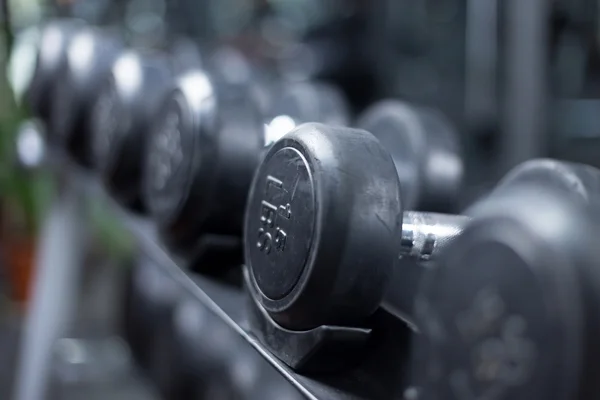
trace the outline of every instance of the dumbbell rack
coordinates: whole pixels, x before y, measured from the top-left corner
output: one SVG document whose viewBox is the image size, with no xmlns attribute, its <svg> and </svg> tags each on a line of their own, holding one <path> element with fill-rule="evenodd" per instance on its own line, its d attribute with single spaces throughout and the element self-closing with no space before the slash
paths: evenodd
<svg viewBox="0 0 600 400">
<path fill-rule="evenodd" d="M 404 391 L 395 386 L 401 386 L 396 368 L 388 368 L 392 364 L 398 364 L 393 355 L 403 351 L 400 344 L 388 353 L 380 351 L 381 356 L 371 357 L 367 368 L 357 367 L 350 372 L 320 374 L 316 377 L 310 377 L 296 373 L 264 348 L 254 335 L 250 332 L 247 319 L 249 310 L 250 296 L 246 293 L 197 274 L 192 277 L 186 270 L 184 261 L 170 254 L 162 244 L 154 224 L 148 219 L 127 211 L 109 196 L 95 176 L 62 157 L 52 157 L 52 163 L 61 183 L 61 193 L 56 199 L 45 222 L 40 239 L 36 264 L 38 278 L 35 282 L 30 308 L 27 317 L 16 385 L 14 400 L 41 400 L 48 380 L 53 343 L 63 335 L 67 328 L 73 313 L 73 306 L 77 301 L 77 286 L 79 279 L 84 232 L 86 226 L 85 199 L 92 198 L 102 201 L 121 221 L 124 226 L 134 237 L 139 248 L 172 279 L 182 292 L 197 300 L 199 304 L 217 316 L 220 320 L 241 337 L 307 398 L 317 400 L 345 400 L 403 398 L 397 396 Z"/>
</svg>

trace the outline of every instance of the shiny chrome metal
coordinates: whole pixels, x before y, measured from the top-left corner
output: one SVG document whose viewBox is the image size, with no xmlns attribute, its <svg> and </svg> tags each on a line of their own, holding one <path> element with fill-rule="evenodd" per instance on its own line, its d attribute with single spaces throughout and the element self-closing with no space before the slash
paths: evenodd
<svg viewBox="0 0 600 400">
<path fill-rule="evenodd" d="M 461 233 L 470 219 L 468 216 L 445 214 L 409 211 L 404 213 L 403 218 L 401 245 L 399 257 L 402 258 L 408 257 L 423 261 L 434 259 L 442 248 Z"/>
</svg>

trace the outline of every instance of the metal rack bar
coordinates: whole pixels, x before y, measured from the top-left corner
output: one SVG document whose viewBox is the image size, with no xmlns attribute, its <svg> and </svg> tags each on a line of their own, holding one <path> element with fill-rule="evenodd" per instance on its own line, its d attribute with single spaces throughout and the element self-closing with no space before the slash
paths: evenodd
<svg viewBox="0 0 600 400">
<path fill-rule="evenodd" d="M 33 292 L 26 319 L 14 393 L 14 400 L 42 400 L 45 395 L 49 376 L 53 348 L 56 341 L 65 334 L 72 320 L 77 302 L 79 277 L 81 270 L 87 220 L 81 194 L 69 177 L 64 191 L 55 199 L 42 229 L 37 248 L 35 265 L 36 277 L 33 283 Z"/>
</svg>

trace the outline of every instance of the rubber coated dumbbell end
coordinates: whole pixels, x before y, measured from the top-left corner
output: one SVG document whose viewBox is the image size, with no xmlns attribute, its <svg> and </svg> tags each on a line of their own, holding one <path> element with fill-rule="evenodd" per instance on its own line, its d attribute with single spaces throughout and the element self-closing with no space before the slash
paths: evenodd
<svg viewBox="0 0 600 400">
<path fill-rule="evenodd" d="M 185 194 L 189 192 L 193 182 L 189 172 L 197 155 L 197 131 L 204 133 L 208 128 L 208 121 L 214 118 L 215 108 L 214 89 L 210 79 L 203 71 L 194 69 L 180 76 L 173 91 L 165 98 L 164 110 L 158 117 L 155 128 L 150 135 L 146 160 L 144 183 L 144 196 L 149 209 L 154 218 L 158 220 L 161 225 L 172 225 L 172 221 L 177 220 Z"/>
<path fill-rule="evenodd" d="M 277 322 L 290 329 L 307 329 L 324 324 L 341 324 L 368 316 L 377 308 L 395 262 L 401 238 L 402 210 L 399 182 L 393 160 L 377 139 L 366 131 L 311 123 L 301 125 L 273 145 L 266 155 L 254 178 L 247 205 L 245 225 L 245 258 L 261 304 Z"/>
<path fill-rule="evenodd" d="M 460 149 L 459 136 L 443 115 L 433 109 L 423 108 L 395 99 L 386 99 L 373 104 L 360 115 L 356 124 L 359 128 L 367 130 L 377 137 L 391 154 L 397 169 L 403 191 L 405 209 L 425 209 L 431 211 L 449 211 L 455 208 L 460 196 L 464 170 Z"/>
<path fill-rule="evenodd" d="M 439 265 L 424 276 L 415 307 L 418 324 L 422 334 L 417 337 L 412 360 L 414 383 L 423 388 L 423 398 L 463 398 L 460 393 L 469 393 L 481 397 L 488 393 L 498 393 L 497 399 L 556 399 L 579 398 L 573 393 L 582 365 L 579 350 L 590 351 L 590 347 L 581 343 L 586 331 L 583 298 L 587 296 L 584 285 L 598 285 L 597 261 L 600 255 L 594 242 L 597 235 L 597 225 L 589 215 L 589 209 L 574 201 L 563 191 L 549 185 L 531 184 L 514 186 L 485 200 L 468 211 L 475 219 L 454 242 L 445 248 Z M 492 364 L 494 371 L 486 369 Z"/>
</svg>

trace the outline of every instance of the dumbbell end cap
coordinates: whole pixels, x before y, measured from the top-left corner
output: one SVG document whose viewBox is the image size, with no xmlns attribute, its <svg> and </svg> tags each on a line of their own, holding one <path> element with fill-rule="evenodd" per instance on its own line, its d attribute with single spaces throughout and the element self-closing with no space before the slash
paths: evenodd
<svg viewBox="0 0 600 400">
<path fill-rule="evenodd" d="M 245 258 L 261 304 L 277 322 L 289 328 L 308 329 L 319 325 L 342 323 L 370 315 L 377 307 L 395 260 L 399 246 L 402 212 L 398 179 L 392 159 L 376 138 L 366 131 L 310 123 L 301 125 L 274 144 L 265 157 L 254 178 L 247 205 L 245 228 Z"/>
<path fill-rule="evenodd" d="M 425 275 L 415 304 L 416 320 L 422 333 L 417 340 L 412 359 L 413 381 L 425 391 L 425 397 L 451 393 L 456 382 L 464 382 L 466 390 L 484 393 L 496 387 L 506 386 L 506 394 L 501 398 L 549 398 L 569 385 L 570 372 L 577 370 L 578 345 L 581 335 L 578 271 L 580 258 L 585 251 L 576 242 L 586 242 L 578 237 L 586 231 L 582 211 L 559 192 L 540 186 L 514 188 L 485 201 L 471 210 L 476 219 L 446 248 L 438 266 Z M 556 375 L 554 390 L 549 390 L 548 379 Z M 495 365 L 496 371 L 486 370 L 485 365 Z"/>
<path fill-rule="evenodd" d="M 246 254 L 252 267 L 253 275 L 260 290 L 266 297 L 279 301 L 292 291 L 310 259 L 315 229 L 317 207 L 315 197 L 315 190 L 310 162 L 303 153 L 303 149 L 294 141 L 290 139 L 278 143 L 277 148 L 269 153 L 254 183 L 247 218 Z"/>
</svg>

